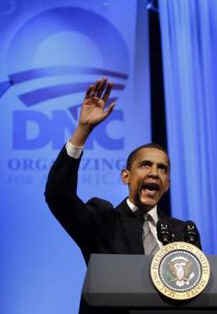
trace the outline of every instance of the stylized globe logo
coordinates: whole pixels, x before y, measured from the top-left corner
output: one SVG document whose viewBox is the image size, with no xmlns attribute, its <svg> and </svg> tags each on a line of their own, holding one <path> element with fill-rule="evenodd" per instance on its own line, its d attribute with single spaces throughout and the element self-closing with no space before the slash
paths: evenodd
<svg viewBox="0 0 217 314">
<path fill-rule="evenodd" d="M 115 100 L 120 96 L 120 92 L 124 89 L 128 78 L 129 59 L 127 46 L 118 30 L 107 20 L 103 17 L 93 12 L 76 7 L 60 7 L 44 11 L 30 19 L 16 32 L 10 44 L 7 56 L 7 62 L 9 77 L 9 81 L 0 83 L 0 92 L 4 92 L 9 86 L 15 86 L 17 95 L 26 108 L 36 107 L 41 110 L 48 110 L 52 107 L 69 109 L 75 120 L 80 104 L 81 96 L 90 84 L 94 82 L 97 78 L 106 76 L 116 83 L 111 101 Z"/>
</svg>

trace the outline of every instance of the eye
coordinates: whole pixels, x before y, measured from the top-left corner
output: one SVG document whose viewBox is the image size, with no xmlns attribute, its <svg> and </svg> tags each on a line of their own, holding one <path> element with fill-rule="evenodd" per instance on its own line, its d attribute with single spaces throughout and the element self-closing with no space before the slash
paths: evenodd
<svg viewBox="0 0 217 314">
<path fill-rule="evenodd" d="M 169 172 L 168 171 L 168 166 L 164 164 L 160 164 L 159 163 L 158 168 L 164 172 L 165 173 Z"/>
<path fill-rule="evenodd" d="M 142 167 L 146 167 L 145 168 L 151 167 L 152 163 L 149 161 L 144 161 L 140 163 L 141 168 Z"/>
</svg>

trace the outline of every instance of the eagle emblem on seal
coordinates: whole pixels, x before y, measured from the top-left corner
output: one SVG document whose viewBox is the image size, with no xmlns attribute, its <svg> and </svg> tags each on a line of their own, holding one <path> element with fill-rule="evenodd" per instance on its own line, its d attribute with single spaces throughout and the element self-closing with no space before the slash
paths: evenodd
<svg viewBox="0 0 217 314">
<path fill-rule="evenodd" d="M 190 261 L 185 257 L 181 256 L 177 256 L 170 260 L 168 267 L 169 265 L 170 278 L 172 282 L 175 282 L 176 286 L 180 288 L 186 285 L 189 286 L 189 285 L 191 281 L 194 277 L 195 275 L 193 271 L 192 270 L 192 262 Z"/>
</svg>

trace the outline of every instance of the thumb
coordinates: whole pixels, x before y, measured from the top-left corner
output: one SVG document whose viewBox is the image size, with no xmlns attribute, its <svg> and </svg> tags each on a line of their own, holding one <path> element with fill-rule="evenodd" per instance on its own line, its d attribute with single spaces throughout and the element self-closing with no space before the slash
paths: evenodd
<svg viewBox="0 0 217 314">
<path fill-rule="evenodd" d="M 104 112 L 104 116 L 105 118 L 109 116 L 113 110 L 115 106 L 115 103 L 113 103 L 110 105 L 109 106 Z"/>
</svg>

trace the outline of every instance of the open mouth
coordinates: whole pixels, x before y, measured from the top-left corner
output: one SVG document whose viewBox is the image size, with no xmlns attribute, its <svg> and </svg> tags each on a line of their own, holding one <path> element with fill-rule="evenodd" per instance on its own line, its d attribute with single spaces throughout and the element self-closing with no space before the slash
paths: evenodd
<svg viewBox="0 0 217 314">
<path fill-rule="evenodd" d="M 155 192 L 160 190 L 160 185 L 156 183 L 152 183 L 146 182 L 148 183 L 143 183 L 141 189 L 141 191 L 148 191 Z"/>
</svg>

